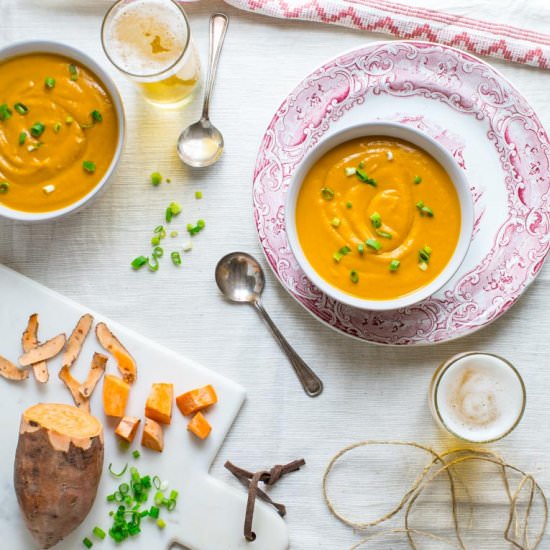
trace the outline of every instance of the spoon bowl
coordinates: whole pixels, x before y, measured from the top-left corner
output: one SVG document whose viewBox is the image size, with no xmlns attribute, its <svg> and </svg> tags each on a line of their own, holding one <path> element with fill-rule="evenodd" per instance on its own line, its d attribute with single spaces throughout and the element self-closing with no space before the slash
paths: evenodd
<svg viewBox="0 0 550 550">
<path fill-rule="evenodd" d="M 209 120 L 201 118 L 200 120 L 186 128 L 179 136 L 177 144 L 177 149 L 180 159 L 185 163 L 193 167 L 205 167 L 215 163 L 220 157 L 223 152 L 224 142 L 222 134 Z"/>
</svg>

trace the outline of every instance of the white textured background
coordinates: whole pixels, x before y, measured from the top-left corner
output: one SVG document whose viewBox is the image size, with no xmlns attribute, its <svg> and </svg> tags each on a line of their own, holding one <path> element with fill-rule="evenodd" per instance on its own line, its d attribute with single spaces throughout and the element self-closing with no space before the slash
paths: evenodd
<svg viewBox="0 0 550 550">
<path fill-rule="evenodd" d="M 218 1 L 201 1 L 188 7 L 192 28 L 202 59 L 206 59 L 208 15 L 221 9 L 232 16 L 210 115 L 225 135 L 227 151 L 218 165 L 203 171 L 188 170 L 177 160 L 173 144 L 181 129 L 199 116 L 198 101 L 183 111 L 161 111 L 147 105 L 127 81 L 109 66 L 100 48 L 99 25 L 109 2 L 89 0 L 0 0 L 0 45 L 31 38 L 59 39 L 97 57 L 118 82 L 127 110 L 128 139 L 118 175 L 110 188 L 92 207 L 69 219 L 31 227 L 0 220 L 0 262 L 243 384 L 248 390 L 248 399 L 214 466 L 214 475 L 236 484 L 221 467 L 226 458 L 252 470 L 304 456 L 308 467 L 282 481 L 271 493 L 287 505 L 292 549 L 347 549 L 360 537 L 331 517 L 322 500 L 320 479 L 326 462 L 341 447 L 359 439 L 386 438 L 414 440 L 442 449 L 452 446 L 435 427 L 428 411 L 426 395 L 430 376 L 439 362 L 456 352 L 473 349 L 492 351 L 506 356 L 520 368 L 528 389 L 528 404 L 523 423 L 509 438 L 494 446 L 510 460 L 530 471 L 550 490 L 550 364 L 550 280 L 547 267 L 518 304 L 505 317 L 473 336 L 451 343 L 423 349 L 387 349 L 354 341 L 325 328 L 294 302 L 268 272 L 265 306 L 299 352 L 323 378 L 326 392 L 318 399 L 305 397 L 282 353 L 252 308 L 228 304 L 220 297 L 213 279 L 213 268 L 221 255 L 240 248 L 262 258 L 252 217 L 251 176 L 261 136 L 281 100 L 309 71 L 341 51 L 380 37 L 365 33 L 298 22 L 286 23 L 242 13 Z M 208 228 L 194 240 L 195 249 L 184 257 L 184 266 L 176 270 L 167 258 L 157 274 L 130 271 L 129 261 L 147 250 L 152 228 L 162 221 L 163 210 L 172 199 L 185 204 L 177 226 L 204 217 Z M 494 62 L 498 69 L 514 82 L 534 106 L 543 122 L 550 128 L 550 73 Z M 374 483 L 368 498 L 352 497 L 352 501 L 389 505 L 391 488 L 382 468 L 373 480 L 370 463 L 359 472 L 363 482 L 341 472 L 339 478 L 347 492 Z M 171 184 L 152 189 L 147 174 L 157 170 L 173 179 Z M 492 537 L 472 548 L 505 548 Z M 396 469 L 394 479 L 402 480 L 408 469 Z M 201 202 L 192 197 L 198 188 L 205 194 Z M 440 521 L 430 515 L 426 524 L 438 526 Z M 356 514 L 368 512 L 366 503 Z"/>
</svg>

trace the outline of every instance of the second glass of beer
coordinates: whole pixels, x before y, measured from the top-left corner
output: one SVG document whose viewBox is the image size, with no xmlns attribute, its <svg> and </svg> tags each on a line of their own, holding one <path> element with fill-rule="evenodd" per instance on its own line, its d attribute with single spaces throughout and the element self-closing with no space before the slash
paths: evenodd
<svg viewBox="0 0 550 550">
<path fill-rule="evenodd" d="M 105 16 L 101 30 L 103 47 L 107 56 L 115 66 L 137 84 L 146 99 L 157 105 L 171 107 L 187 103 L 190 99 L 200 79 L 200 63 L 192 38 L 188 19 L 186 14 L 179 4 L 173 0 L 119 0 L 109 10 Z"/>
</svg>

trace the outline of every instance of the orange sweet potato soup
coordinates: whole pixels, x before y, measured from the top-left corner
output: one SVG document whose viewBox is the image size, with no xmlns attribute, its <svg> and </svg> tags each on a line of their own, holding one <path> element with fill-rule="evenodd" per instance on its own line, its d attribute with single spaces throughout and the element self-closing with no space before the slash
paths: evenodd
<svg viewBox="0 0 550 550">
<path fill-rule="evenodd" d="M 43 212 L 61 209 L 74 203 L 89 193 L 102 179 L 112 160 L 117 146 L 118 134 L 117 116 L 111 97 L 97 76 L 76 62 L 59 55 L 37 53 L 12 58 L 0 64 L 0 203 L 9 208 L 29 212 Z"/>
<path fill-rule="evenodd" d="M 298 237 L 305 255 L 316 272 L 331 285 L 345 292 L 364 299 L 379 300 L 398 298 L 421 288 L 438 276 L 452 257 L 459 238 L 461 219 L 460 201 L 452 181 L 441 165 L 426 152 L 407 142 L 392 138 L 374 136 L 350 141 L 333 148 L 316 162 L 305 177 L 297 199 L 296 220 Z"/>
</svg>

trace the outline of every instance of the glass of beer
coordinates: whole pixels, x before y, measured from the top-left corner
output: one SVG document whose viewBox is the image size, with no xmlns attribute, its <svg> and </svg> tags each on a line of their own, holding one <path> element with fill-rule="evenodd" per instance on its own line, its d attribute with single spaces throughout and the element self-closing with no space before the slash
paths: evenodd
<svg viewBox="0 0 550 550">
<path fill-rule="evenodd" d="M 474 443 L 486 443 L 498 440 L 509 434 L 517 425 L 521 419 L 526 405 L 526 390 L 522 379 L 517 369 L 509 362 L 501 357 L 489 353 L 469 352 L 456 355 L 445 362 L 436 370 L 430 385 L 430 407 L 436 422 L 445 430 L 457 438 Z"/>
<path fill-rule="evenodd" d="M 189 101 L 200 79 L 200 62 L 192 40 L 188 18 L 181 6 L 175 0 L 119 0 L 109 9 L 104 18 L 101 33 L 103 48 L 110 61 L 139 87 L 147 100 L 159 106 L 178 106 Z"/>
</svg>

